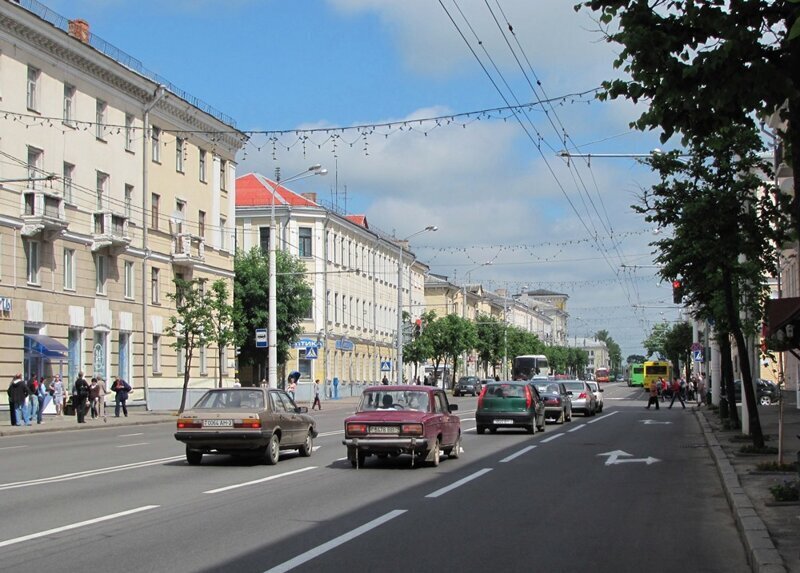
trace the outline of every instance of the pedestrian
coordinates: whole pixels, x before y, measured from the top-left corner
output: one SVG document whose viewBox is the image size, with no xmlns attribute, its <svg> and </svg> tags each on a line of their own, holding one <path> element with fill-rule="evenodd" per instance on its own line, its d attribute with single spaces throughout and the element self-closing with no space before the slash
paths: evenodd
<svg viewBox="0 0 800 573">
<path fill-rule="evenodd" d="M 27 418 L 31 423 L 36 416 L 39 420 L 38 395 L 39 381 L 37 376 L 33 375 L 27 382 L 28 396 L 26 407 L 27 413 L 28 411 Z"/>
<path fill-rule="evenodd" d="M 240 388 L 241 386 L 241 384 L 237 377 L 234 381 L 233 386 L 235 388 Z"/>
<path fill-rule="evenodd" d="M 500 379 L 499 375 L 495 375 L 494 380 L 496 381 L 500 381 Z"/>
<path fill-rule="evenodd" d="M 703 404 L 706 399 L 706 387 L 704 373 L 700 372 L 698 380 L 698 385 L 696 393 L 696 399 L 698 406 Z"/>
<path fill-rule="evenodd" d="M 297 387 L 297 383 L 300 377 L 300 373 L 297 371 L 292 371 L 287 378 L 287 392 L 293 401 L 295 400 L 295 396 Z"/>
<path fill-rule="evenodd" d="M 89 389 L 89 394 L 90 412 L 92 420 L 98 418 L 98 408 L 100 387 L 99 386 L 97 377 L 92 377 L 90 382 Z"/>
<path fill-rule="evenodd" d="M 19 373 L 15 375 L 10 384 L 7 391 L 9 398 L 9 405 L 13 404 L 13 409 L 12 423 L 17 426 L 30 425 L 30 420 L 27 415 L 27 408 L 26 403 L 29 394 L 27 384 L 22 380 L 22 375 Z"/>
<path fill-rule="evenodd" d="M 266 378 L 262 378 L 261 383 L 260 381 L 260 386 L 264 388 L 269 388 L 269 384 Z"/>
<path fill-rule="evenodd" d="M 98 399 L 96 404 L 98 417 L 102 417 L 105 423 L 107 420 L 105 408 L 106 396 L 109 392 L 107 384 L 104 378 L 101 376 L 97 377 L 98 389 Z"/>
<path fill-rule="evenodd" d="M 317 405 L 321 411 L 320 390 L 320 380 L 316 378 L 314 385 L 314 398 L 312 406 L 313 411 Z"/>
<path fill-rule="evenodd" d="M 385 375 L 384 375 L 381 382 L 384 385 L 388 385 L 389 383 L 388 377 Z"/>
<path fill-rule="evenodd" d="M 657 395 L 661 401 L 664 401 L 664 397 L 665 387 L 664 381 L 662 377 L 659 377 L 658 381 L 657 382 Z"/>
<path fill-rule="evenodd" d="M 682 395 L 681 388 L 681 381 L 678 377 L 674 377 L 672 384 L 672 398 L 670 404 L 668 408 L 671 409 L 677 396 L 680 402 L 685 410 L 685 403 Z"/>
<path fill-rule="evenodd" d="M 41 380 L 37 380 L 36 389 L 36 393 L 35 397 L 36 401 L 37 415 L 36 413 L 37 424 L 43 424 L 43 415 L 46 404 L 47 392 L 46 393 L 44 378 Z"/>
<path fill-rule="evenodd" d="M 132 390 L 131 386 L 123 379 L 119 377 L 115 377 L 115 381 L 112 385 L 111 389 L 115 394 L 115 417 L 119 417 L 121 408 L 124 415 L 126 418 L 128 415 L 127 406 L 126 404 L 129 394 Z"/>
<path fill-rule="evenodd" d="M 63 383 L 60 375 L 56 375 L 51 382 L 49 389 L 53 398 L 57 416 L 62 416 L 63 414 L 65 391 Z"/>
<path fill-rule="evenodd" d="M 85 423 L 86 408 L 89 397 L 89 385 L 85 379 L 83 372 L 79 372 L 73 388 L 73 404 L 75 408 L 77 419 L 77 423 Z"/>
<path fill-rule="evenodd" d="M 658 410 L 659 408 L 659 389 L 660 381 L 652 380 L 650 384 L 649 393 L 648 403 L 645 409 L 650 409 L 651 404 L 655 404 L 655 409 Z"/>
</svg>

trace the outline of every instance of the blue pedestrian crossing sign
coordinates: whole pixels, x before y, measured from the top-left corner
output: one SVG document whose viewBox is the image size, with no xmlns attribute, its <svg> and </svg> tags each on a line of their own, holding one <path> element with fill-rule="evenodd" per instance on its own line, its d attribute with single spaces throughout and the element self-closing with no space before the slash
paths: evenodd
<svg viewBox="0 0 800 573">
<path fill-rule="evenodd" d="M 703 351 L 701 350 L 692 350 L 692 357 L 694 362 L 703 362 Z"/>
<path fill-rule="evenodd" d="M 317 359 L 318 357 L 318 352 L 316 347 L 307 347 L 305 350 L 305 359 Z"/>
<path fill-rule="evenodd" d="M 392 368 L 390 360 L 384 360 L 386 361 L 381 361 L 381 365 L 380 370 L 383 372 L 391 372 Z"/>
</svg>

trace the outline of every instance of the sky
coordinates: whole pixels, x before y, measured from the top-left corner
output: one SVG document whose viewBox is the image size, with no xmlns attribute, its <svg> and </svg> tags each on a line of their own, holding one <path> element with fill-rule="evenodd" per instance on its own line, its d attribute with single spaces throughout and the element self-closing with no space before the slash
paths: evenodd
<svg viewBox="0 0 800 573">
<path fill-rule="evenodd" d="M 254 132 L 238 157 L 237 175 L 258 172 L 272 178 L 277 166 L 285 179 L 319 162 L 330 174 L 288 184 L 295 192 L 317 192 L 319 199 L 349 213 L 365 214 L 371 226 L 402 239 L 432 224 L 439 229 L 413 237 L 410 248 L 431 270 L 461 284 L 464 280 L 512 293 L 540 288 L 568 294 L 569 337 L 591 336 L 603 328 L 622 346 L 622 356 L 644 353 L 642 343 L 656 322 L 679 320 L 679 308 L 672 304 L 671 284 L 659 280 L 652 255 L 659 231 L 631 208 L 656 180 L 646 167 L 631 157 L 601 157 L 606 154 L 645 154 L 662 147 L 656 132 L 638 133 L 628 126 L 645 109 L 626 101 L 601 102 L 592 93 L 605 80 L 622 76 L 612 65 L 619 48 L 604 41 L 590 11 L 575 12 L 571 0 L 96 0 L 44 0 L 47 6 L 65 17 L 88 19 L 93 33 L 143 62 L 144 66 L 231 117 L 241 131 Z M 474 112 L 529 103 L 533 106 L 481 114 Z"/>
</svg>

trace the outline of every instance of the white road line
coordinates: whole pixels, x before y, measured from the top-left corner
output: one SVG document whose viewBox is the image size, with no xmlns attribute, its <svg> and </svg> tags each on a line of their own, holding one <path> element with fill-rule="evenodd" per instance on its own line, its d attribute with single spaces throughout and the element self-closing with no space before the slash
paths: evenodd
<svg viewBox="0 0 800 573">
<path fill-rule="evenodd" d="M 462 431 L 465 432 L 476 430 L 476 427 L 473 427 L 465 429 Z"/>
<path fill-rule="evenodd" d="M 343 461 L 348 460 L 348 457 L 341 457 L 343 458 L 338 458 L 335 460 L 333 461 Z"/>
<path fill-rule="evenodd" d="M 131 433 L 129 434 L 124 434 L 117 436 L 120 437 L 130 437 L 144 435 L 144 433 Z"/>
<path fill-rule="evenodd" d="M 260 479 L 242 483 L 205 491 L 202 493 L 212 494 L 231 490 L 256 484 L 270 481 L 284 477 L 312 470 L 318 468 L 315 466 L 310 466 L 305 468 L 304 468 L 266 477 Z"/>
<path fill-rule="evenodd" d="M 574 432 L 581 429 L 582 428 L 586 427 L 586 424 L 581 424 L 577 426 L 572 428 L 573 429 L 568 430 L 568 433 Z"/>
<path fill-rule="evenodd" d="M 499 461 L 499 463 L 505 463 L 509 462 L 518 457 L 538 447 L 534 445 L 533 446 L 529 446 Z"/>
<path fill-rule="evenodd" d="M 317 437 L 324 437 L 342 434 L 344 434 L 344 430 L 337 430 L 339 431 L 334 431 L 319 433 Z"/>
<path fill-rule="evenodd" d="M 141 443 L 136 443 L 120 445 L 119 445 L 115 447 L 122 448 L 131 447 L 144 445 L 148 445 L 150 443 L 148 442 L 143 442 Z"/>
<path fill-rule="evenodd" d="M 541 440 L 542 443 L 547 443 L 556 439 L 564 435 L 563 433 L 559 433 L 551 436 L 545 439 Z"/>
<path fill-rule="evenodd" d="M 85 471 L 20 482 L 15 482 L 4 484 L 0 484 L 0 491 L 38 485 L 78 479 L 85 477 L 141 468 L 149 466 L 162 464 L 173 461 L 184 459 L 184 456 L 172 456 L 172 457 L 157 459 L 111 467 Z"/>
<path fill-rule="evenodd" d="M 159 505 L 148 505 L 133 509 L 72 524 L 15 538 L 0 542 L 0 548 L 39 538 L 49 536 L 58 533 L 75 529 L 81 528 L 85 526 L 107 521 L 114 519 L 160 507 Z"/>
<path fill-rule="evenodd" d="M 433 492 L 425 496 L 427 498 L 437 498 L 457 488 L 493 470 L 490 468 L 484 468 L 449 485 Z"/>
<path fill-rule="evenodd" d="M 466 418 L 459 420 L 462 422 L 470 421 L 474 421 L 477 419 L 473 418 Z"/>
<path fill-rule="evenodd" d="M 618 411 L 614 411 L 607 414 L 599 417 L 592 420 L 586 423 L 590 424 L 603 420 L 620 412 Z"/>
<path fill-rule="evenodd" d="M 335 548 L 348 542 L 357 537 L 374 529 L 406 512 L 408 510 L 394 510 L 382 516 L 310 550 L 290 560 L 276 566 L 264 573 L 284 573 L 293 569 Z"/>
<path fill-rule="evenodd" d="M 30 447 L 27 445 L 18 445 L 16 446 L 12 446 L 0 447 L 0 451 L 1 450 L 18 449 Z"/>
</svg>

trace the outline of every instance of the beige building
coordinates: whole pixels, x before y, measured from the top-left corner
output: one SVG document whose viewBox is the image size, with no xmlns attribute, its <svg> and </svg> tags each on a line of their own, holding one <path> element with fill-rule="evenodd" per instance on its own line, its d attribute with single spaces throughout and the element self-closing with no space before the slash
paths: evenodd
<svg viewBox="0 0 800 573">
<path fill-rule="evenodd" d="M 316 193 L 298 194 L 280 185 L 274 193 L 275 183 L 262 175 L 251 173 L 237 178 L 236 219 L 238 247 L 246 251 L 258 246 L 268 253 L 273 196 L 275 201 L 277 248 L 285 249 L 305 263 L 313 298 L 312 310 L 302 325 L 304 335 L 296 342 L 285 371 L 298 370 L 301 374 L 299 398 L 305 397 L 303 385 L 318 379 L 333 382 L 335 378 L 342 387 L 379 382 L 384 375 L 396 381 L 396 351 L 398 292 L 398 265 L 402 251 L 402 307 L 412 320 L 421 315 L 425 306 L 424 287 L 428 267 L 417 260 L 406 244 L 370 227 L 364 215 L 341 215 L 317 202 Z M 258 380 L 266 376 L 266 364 L 240 369 L 243 381 Z M 405 364 L 406 380 L 412 376 L 411 365 Z M 309 353 L 317 358 L 306 358 Z"/>
<path fill-rule="evenodd" d="M 545 318 L 540 322 L 541 330 L 535 331 L 546 344 L 560 346 L 566 345 L 567 331 L 567 305 L 568 295 L 543 289 L 537 289 L 521 293 L 515 297 L 533 309 Z"/>
<path fill-rule="evenodd" d="M 567 340 L 568 346 L 584 350 L 588 355 L 588 363 L 586 369 L 586 374 L 593 376 L 595 369 L 601 367 L 610 368 L 610 357 L 606 343 L 600 340 L 593 338 L 585 338 L 575 337 Z"/>
<path fill-rule="evenodd" d="M 72 382 L 79 371 L 109 379 L 121 375 L 137 390 L 132 396 L 158 408 L 173 404 L 183 379 L 183 359 L 170 346 L 174 340 L 165 334 L 175 307 L 166 294 L 174 291 L 173 278 L 233 279 L 234 158 L 244 139 L 232 120 L 145 70 L 140 63 L 91 33 L 85 20 L 68 20 L 33 2 L 30 10 L 16 3 L 2 2 L 0 6 L 0 100 L 6 113 L 0 116 L 0 182 L 5 200 L 0 205 L 0 306 L 5 324 L 0 335 L 0 361 L 4 372 L 48 377 L 59 373 Z M 192 388 L 212 385 L 220 369 L 225 380 L 231 382 L 233 351 L 227 348 L 222 363 L 218 363 L 216 349 L 201 349 L 191 372 Z"/>
</svg>

